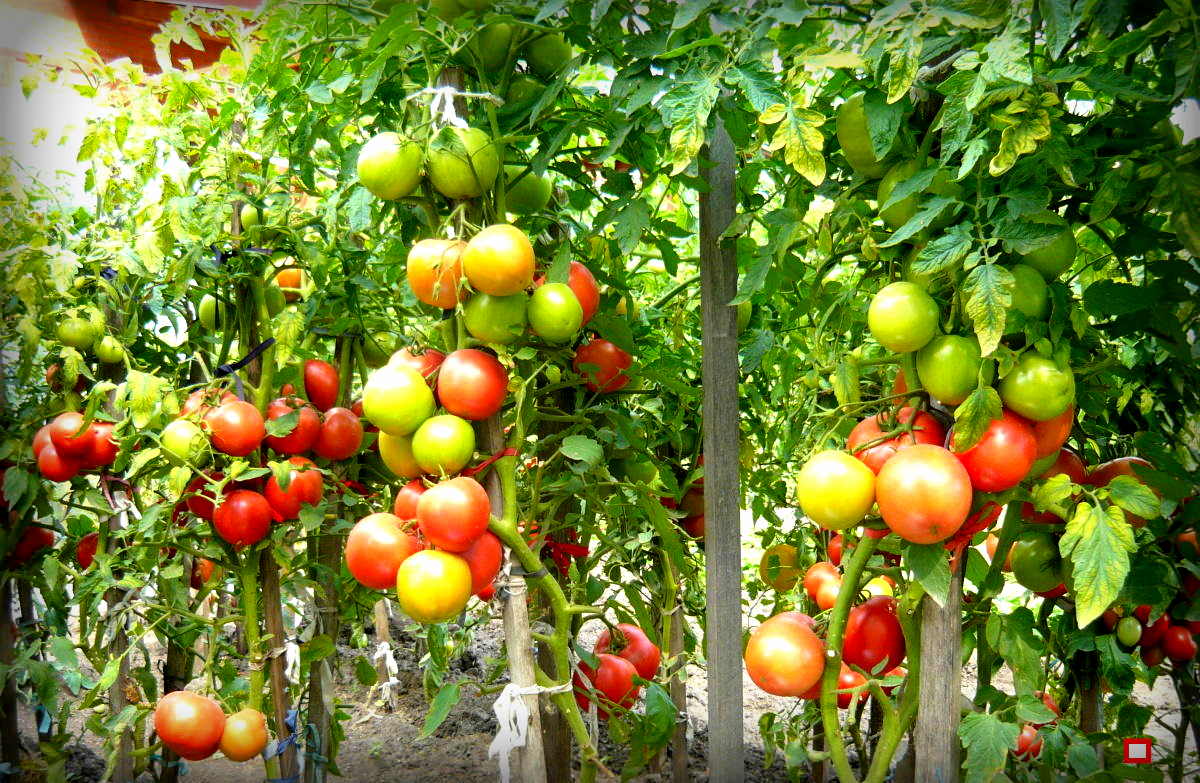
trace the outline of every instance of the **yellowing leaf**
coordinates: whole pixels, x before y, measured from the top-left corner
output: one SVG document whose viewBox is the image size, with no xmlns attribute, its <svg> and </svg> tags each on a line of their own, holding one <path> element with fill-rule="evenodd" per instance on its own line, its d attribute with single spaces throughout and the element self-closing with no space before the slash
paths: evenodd
<svg viewBox="0 0 1200 783">
<path fill-rule="evenodd" d="M 973 268 L 964 281 L 962 293 L 966 300 L 966 311 L 972 322 L 980 344 L 982 357 L 989 356 L 998 345 L 1003 333 L 1007 309 L 1011 302 L 1014 279 L 1010 271 L 996 264 L 982 264 Z"/>
<path fill-rule="evenodd" d="M 1070 558 L 1073 565 L 1073 585 L 1078 627 L 1084 628 L 1102 614 L 1120 594 L 1130 567 L 1129 553 L 1137 551 L 1133 531 L 1120 508 L 1115 505 L 1101 507 L 1086 503 L 1079 504 L 1067 525 L 1066 531 L 1059 543 L 1060 552 L 1064 558 Z"/>
</svg>

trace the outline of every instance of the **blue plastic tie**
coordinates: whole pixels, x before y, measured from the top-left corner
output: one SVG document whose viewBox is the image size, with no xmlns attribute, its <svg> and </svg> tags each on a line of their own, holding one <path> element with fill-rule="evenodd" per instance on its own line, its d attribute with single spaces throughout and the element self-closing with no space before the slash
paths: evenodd
<svg viewBox="0 0 1200 783">
<path fill-rule="evenodd" d="M 44 735 L 50 732 L 52 725 L 52 717 L 49 711 L 40 703 L 34 706 L 34 712 L 38 722 L 38 733 Z"/>
</svg>

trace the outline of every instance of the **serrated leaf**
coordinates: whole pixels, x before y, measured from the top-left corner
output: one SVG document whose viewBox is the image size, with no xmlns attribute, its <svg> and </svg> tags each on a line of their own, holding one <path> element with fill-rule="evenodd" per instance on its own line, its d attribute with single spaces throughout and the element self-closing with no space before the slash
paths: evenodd
<svg viewBox="0 0 1200 783">
<path fill-rule="evenodd" d="M 1021 607 L 1006 615 L 993 614 L 987 619 L 986 630 L 988 642 L 1004 659 L 1013 673 L 1013 678 L 1018 691 L 1029 692 L 1037 688 L 1042 677 L 1042 654 L 1046 642 L 1035 633 L 1036 619 L 1029 609 Z"/>
<path fill-rule="evenodd" d="M 1064 558 L 1069 556 L 1073 565 L 1073 581 L 1078 627 L 1083 628 L 1101 615 L 1120 594 L 1130 567 L 1129 553 L 1136 551 L 1133 530 L 1119 507 L 1114 506 L 1100 507 L 1085 502 L 1078 505 L 1059 543 L 1060 552 Z"/>
<path fill-rule="evenodd" d="M 171 469 L 169 473 L 168 484 L 172 496 L 177 498 L 182 496 L 192 476 L 191 469 L 183 466 L 179 466 Z"/>
<path fill-rule="evenodd" d="M 49 264 L 49 270 L 56 289 L 60 292 L 65 292 L 72 288 L 81 267 L 80 258 L 74 253 L 65 249 L 61 249 L 56 253 L 52 253 Z"/>
<path fill-rule="evenodd" d="M 768 110 L 760 119 L 766 124 L 778 124 L 775 133 L 767 147 L 771 152 L 783 148 L 785 162 L 816 187 L 823 182 L 826 174 L 826 166 L 823 152 L 824 138 L 819 129 L 826 118 L 817 112 L 788 105 L 780 105 Z"/>
<path fill-rule="evenodd" d="M 1173 172 L 1172 180 L 1175 199 L 1170 221 L 1171 228 L 1176 234 L 1179 240 L 1193 256 L 1200 257 L 1200 177 L 1196 176 L 1196 172 L 1189 169 L 1178 169 Z"/>
<path fill-rule="evenodd" d="M 578 435 L 572 435 L 564 438 L 559 451 L 569 459 L 581 461 L 593 466 L 599 463 L 603 457 L 603 449 L 596 441 L 586 436 Z"/>
<path fill-rule="evenodd" d="M 1115 694 L 1128 695 L 1134 686 L 1136 667 L 1132 658 L 1129 654 L 1120 648 L 1116 634 L 1105 634 L 1095 637 L 1097 650 L 1100 656 L 1101 674 L 1112 688 Z"/>
<path fill-rule="evenodd" d="M 657 682 L 652 682 L 645 690 L 645 720 L 642 724 L 640 733 L 648 747 L 655 748 L 664 747 L 670 740 L 674 733 L 678 711 L 667 690 Z"/>
<path fill-rule="evenodd" d="M 1046 47 L 1051 60 L 1056 60 L 1060 57 L 1081 19 L 1072 13 L 1070 0 L 1038 0 L 1038 5 L 1045 23 L 1045 28 Z"/>
<path fill-rule="evenodd" d="M 1005 123 L 998 150 L 989 162 L 989 172 L 993 177 L 998 177 L 1007 172 L 1016 162 L 1020 156 L 1034 152 L 1040 142 L 1051 137 L 1050 114 L 1045 108 L 1033 108 L 1016 114 L 1002 113 L 993 116 L 994 121 Z"/>
<path fill-rule="evenodd" d="M 430 737 L 440 726 L 460 699 L 461 684 L 457 681 L 442 686 L 430 704 L 430 708 L 420 732 L 416 739 L 421 740 Z"/>
<path fill-rule="evenodd" d="M 994 222 L 993 238 L 1002 240 L 1011 251 L 1022 254 L 1047 246 L 1062 232 L 1063 225 L 1046 221 L 1051 213 L 1042 211 L 1028 215 L 1023 221 L 1006 216 L 997 218 Z"/>
<path fill-rule="evenodd" d="M 670 129 L 670 157 L 673 176 L 683 172 L 697 155 L 705 140 L 707 124 L 720 87 L 719 74 L 713 74 L 693 69 L 672 82 L 672 87 L 659 101 L 658 108 L 666 127 Z"/>
<path fill-rule="evenodd" d="M 864 95 L 864 109 L 873 152 L 877 160 L 884 160 L 890 152 L 900 129 L 904 122 L 904 105 L 898 102 L 889 103 L 879 91 L 869 90 Z"/>
<path fill-rule="evenodd" d="M 889 38 L 890 60 L 886 73 L 887 103 L 894 103 L 905 97 L 916 78 L 920 63 L 923 28 L 915 17 L 907 27 L 898 31 Z"/>
<path fill-rule="evenodd" d="M 941 544 L 919 545 L 910 543 L 904 546 L 904 561 L 929 596 L 940 606 L 944 607 L 948 599 L 951 581 L 948 552 Z"/>
<path fill-rule="evenodd" d="M 838 362 L 832 381 L 834 393 L 839 406 L 845 406 L 859 402 L 861 398 L 858 364 L 852 360 Z"/>
<path fill-rule="evenodd" d="M 109 659 L 106 663 L 104 668 L 94 689 L 100 691 L 106 690 L 115 683 L 119 674 L 121 664 L 124 659 L 123 656 Z"/>
<path fill-rule="evenodd" d="M 936 196 L 924 202 L 920 210 L 903 225 L 892 234 L 886 242 L 881 243 L 879 247 L 888 247 L 897 245 L 922 231 L 941 215 L 954 199 L 942 196 Z"/>
<path fill-rule="evenodd" d="M 982 138 L 971 139 L 964 149 L 961 163 L 954 180 L 959 181 L 968 175 L 974 168 L 979 159 L 990 149 L 987 139 Z"/>
<path fill-rule="evenodd" d="M 934 166 L 923 170 L 915 174 L 898 184 L 889 195 L 886 201 L 877 205 L 877 210 L 881 212 L 912 195 L 924 192 L 933 181 L 938 169 Z"/>
<path fill-rule="evenodd" d="M 776 107 L 782 107 L 787 98 L 778 85 L 778 77 L 764 70 L 756 64 L 741 64 L 731 69 L 727 75 L 730 81 L 739 86 L 754 110 L 760 114 L 759 121 L 765 124 L 773 124 L 766 121 L 762 115 Z"/>
<path fill-rule="evenodd" d="M 1042 724 L 1050 723 L 1058 717 L 1056 713 L 1049 709 L 1040 698 L 1030 695 L 1021 695 L 1016 708 L 1016 717 L 1023 722 Z"/>
<path fill-rule="evenodd" d="M 1048 479 L 1039 483 L 1034 491 L 1034 504 L 1037 511 L 1046 511 L 1060 506 L 1070 499 L 1074 491 L 1072 482 L 1067 474 L 1058 474 Z"/>
<path fill-rule="evenodd" d="M 972 713 L 964 716 L 959 727 L 959 736 L 967 752 L 963 766 L 966 771 L 964 783 L 990 783 L 997 774 L 1003 771 L 1010 750 L 1015 749 L 1020 730 L 1016 724 L 1005 723 L 993 714 Z"/>
<path fill-rule="evenodd" d="M 163 391 L 166 381 L 151 374 L 136 370 L 130 370 L 127 376 L 125 386 L 125 392 L 128 405 L 127 409 L 135 426 L 139 428 L 146 427 L 152 419 L 155 407 Z"/>
<path fill-rule="evenodd" d="M 912 271 L 920 276 L 933 275 L 960 266 L 973 246 L 970 224 L 962 223 L 956 225 L 924 246 L 912 263 Z"/>
<path fill-rule="evenodd" d="M 19 468 L 11 467 L 5 470 L 2 489 L 3 495 L 9 507 L 15 506 L 24 495 L 29 485 L 30 476 L 28 472 Z"/>
<path fill-rule="evenodd" d="M 1015 281 L 1011 272 L 999 264 L 979 264 L 969 272 L 962 285 L 962 294 L 965 299 L 965 310 L 972 323 L 980 345 L 981 356 L 987 357 L 994 351 L 1003 335 L 1007 311 L 1012 301 L 1012 291 Z"/>
<path fill-rule="evenodd" d="M 989 41 L 984 48 L 985 59 L 980 69 L 980 75 L 990 85 L 1005 80 L 1027 85 L 1033 84 L 1033 69 L 1028 59 L 1028 46 L 1024 36 L 1011 27 L 1001 35 Z"/>
<path fill-rule="evenodd" d="M 308 641 L 300 645 L 300 656 L 302 664 L 310 664 L 323 659 L 333 654 L 336 648 L 332 638 L 325 634 L 318 634 Z"/>
<path fill-rule="evenodd" d="M 622 253 L 631 254 L 640 242 L 644 231 L 650 224 L 650 215 L 649 208 L 642 199 L 633 199 L 618 213 L 613 230 Z"/>
<path fill-rule="evenodd" d="M 1001 418 L 1004 409 L 998 393 L 992 386 L 982 386 L 977 388 L 956 408 L 953 443 L 954 450 L 961 453 L 976 444 L 990 425 L 993 420 Z"/>
<path fill-rule="evenodd" d="M 1160 511 L 1160 504 L 1158 499 L 1151 489 L 1134 477 L 1121 475 L 1114 478 L 1107 486 L 1110 499 L 1122 509 L 1132 514 L 1145 518 L 1152 518 L 1158 516 Z"/>
<path fill-rule="evenodd" d="M 276 339 L 275 350 L 275 360 L 280 365 L 285 365 L 291 362 L 295 355 L 295 349 L 298 345 L 305 328 L 305 318 L 303 314 L 292 308 L 286 308 L 272 320 L 272 336 Z"/>
<path fill-rule="evenodd" d="M 285 437 L 292 433 L 298 423 L 299 417 L 299 410 L 293 410 L 283 416 L 267 419 L 265 422 L 265 430 L 267 435 L 271 437 Z"/>
<path fill-rule="evenodd" d="M 378 681 L 378 673 L 376 669 L 368 659 L 362 655 L 358 655 L 355 660 L 355 676 L 358 683 L 366 688 L 375 685 Z"/>
<path fill-rule="evenodd" d="M 1084 305 L 1090 314 L 1101 317 L 1125 315 L 1153 308 L 1163 302 L 1163 292 L 1157 285 L 1139 286 L 1112 280 L 1099 280 L 1088 286 L 1084 291 Z"/>
<path fill-rule="evenodd" d="M 672 30 L 678 30 L 688 26 L 693 22 L 712 5 L 712 0 L 688 0 L 677 6 L 672 23 Z"/>
</svg>

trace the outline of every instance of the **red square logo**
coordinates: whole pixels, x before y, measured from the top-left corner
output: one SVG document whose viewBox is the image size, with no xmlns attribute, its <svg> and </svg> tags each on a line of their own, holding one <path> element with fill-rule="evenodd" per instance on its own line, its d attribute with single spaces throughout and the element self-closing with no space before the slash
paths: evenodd
<svg viewBox="0 0 1200 783">
<path fill-rule="evenodd" d="M 1123 749 L 1123 761 L 1127 764 L 1149 764 L 1151 761 L 1151 752 L 1152 740 L 1149 738 L 1139 738 L 1135 739 L 1125 739 Z"/>
</svg>

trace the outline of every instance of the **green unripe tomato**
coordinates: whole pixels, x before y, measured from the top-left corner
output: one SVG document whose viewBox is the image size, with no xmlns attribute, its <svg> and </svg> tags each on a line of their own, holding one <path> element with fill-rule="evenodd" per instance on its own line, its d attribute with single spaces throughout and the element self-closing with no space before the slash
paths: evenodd
<svg viewBox="0 0 1200 783">
<path fill-rule="evenodd" d="M 528 320 L 530 328 L 541 338 L 553 343 L 565 343 L 574 338 L 582 327 L 583 311 L 578 299 L 570 287 L 564 283 L 547 283 L 535 289 L 529 300 L 528 311 Z"/>
<path fill-rule="evenodd" d="M 394 132 L 384 132 L 373 137 L 361 148 L 356 166 L 358 181 L 376 197 L 386 200 L 396 200 L 411 194 L 420 183 L 422 166 L 425 154 L 421 145 Z"/>
<path fill-rule="evenodd" d="M 476 198 L 492 187 L 499 172 L 500 166 L 498 150 L 488 133 L 478 128 L 462 128 L 446 126 L 429 140 L 426 155 L 426 174 L 436 190 L 447 198 L 456 199 Z"/>
<path fill-rule="evenodd" d="M 168 424 L 160 435 L 161 452 L 174 465 L 190 464 L 197 467 L 204 465 L 208 459 L 208 438 L 198 424 L 186 419 L 177 419 Z"/>
<path fill-rule="evenodd" d="M 943 335 L 934 338 L 915 354 L 917 373 L 922 385 L 934 398 L 947 405 L 956 405 L 964 401 L 976 387 L 981 363 L 981 350 L 976 338 L 954 335 Z"/>
<path fill-rule="evenodd" d="M 100 362 L 108 364 L 115 364 L 123 361 L 125 354 L 124 348 L 120 341 L 115 337 L 111 335 L 106 335 L 94 344 L 93 348 L 97 358 Z"/>
<path fill-rule="evenodd" d="M 1073 232 L 1067 221 L 1059 215 L 1051 213 L 1030 218 L 1031 222 L 1062 226 L 1062 230 L 1050 243 L 1042 247 L 1021 255 L 1020 261 L 1039 271 L 1046 280 L 1054 280 L 1073 265 L 1077 252 L 1077 243 Z"/>
<path fill-rule="evenodd" d="M 382 331 L 377 331 L 364 336 L 362 348 L 364 360 L 369 367 L 377 368 L 387 364 L 392 355 L 396 350 L 396 336 L 390 333 Z"/>
<path fill-rule="evenodd" d="M 651 484 L 658 478 L 659 472 L 657 466 L 649 457 L 638 455 L 633 455 L 616 460 L 614 466 L 616 475 L 631 483 Z"/>
<path fill-rule="evenodd" d="M 1049 315 L 1050 303 L 1047 283 L 1039 271 L 1026 264 L 1015 264 L 1008 268 L 1014 278 L 1011 302 L 1006 320 L 1005 335 L 1007 336 L 1017 333 L 1012 314 L 1021 313 L 1027 321 L 1042 321 Z"/>
<path fill-rule="evenodd" d="M 534 214 L 546 208 L 550 201 L 553 187 L 550 177 L 545 175 L 539 176 L 530 171 L 522 176 L 527 166 L 517 164 L 505 164 L 505 175 L 507 184 L 506 203 L 508 211 L 522 215 Z"/>
<path fill-rule="evenodd" d="M 1059 554 L 1057 540 L 1051 533 L 1040 531 L 1030 531 L 1022 534 L 1012 546 L 1012 573 L 1017 582 L 1033 592 L 1044 592 L 1052 590 L 1063 583 L 1062 560 Z"/>
<path fill-rule="evenodd" d="M 452 22 L 464 13 L 466 9 L 456 0 L 430 0 L 429 5 L 431 12 L 440 20 L 446 23 Z"/>
<path fill-rule="evenodd" d="M 472 336 L 481 341 L 502 344 L 510 344 L 518 339 L 524 334 L 527 323 L 527 310 L 529 302 L 529 296 L 522 292 L 507 296 L 494 296 L 482 293 L 475 293 L 466 303 L 463 310 L 465 327 Z"/>
<path fill-rule="evenodd" d="M 1136 617 L 1130 616 L 1125 616 L 1120 619 L 1116 627 L 1116 632 L 1118 640 L 1121 644 L 1127 647 L 1132 647 L 1138 643 L 1143 633 L 1143 627 L 1140 621 Z"/>
<path fill-rule="evenodd" d="M 432 475 L 453 475 L 458 473 L 469 463 L 475 452 L 476 440 L 474 430 L 470 422 L 455 415 L 444 414 L 432 417 L 424 422 L 412 436 L 411 445 L 413 457 L 423 472 Z"/>
<path fill-rule="evenodd" d="M 264 285 L 264 297 L 269 317 L 274 317 L 282 311 L 286 304 L 286 298 L 281 288 L 273 281 Z"/>
<path fill-rule="evenodd" d="M 506 103 L 515 104 L 535 99 L 545 91 L 546 85 L 534 77 L 527 75 L 520 75 L 515 77 L 510 84 L 505 97 Z"/>
<path fill-rule="evenodd" d="M 224 308 L 212 294 L 206 294 L 201 299 L 198 306 L 198 319 L 202 327 L 206 330 L 211 332 L 217 328 L 219 311 L 222 316 Z M 223 316 L 219 319 L 223 321 Z"/>
<path fill-rule="evenodd" d="M 489 73 L 496 73 L 503 67 L 507 61 L 514 31 L 509 23 L 492 23 L 482 27 L 469 44 L 469 48 L 479 60 L 484 70 Z M 469 3 L 475 0 L 458 0 L 460 4 L 470 8 Z"/>
<path fill-rule="evenodd" d="M 60 321 L 56 327 L 56 336 L 61 344 L 83 351 L 91 348 L 96 337 L 96 331 L 91 322 L 87 319 L 76 316 L 72 316 Z"/>
<path fill-rule="evenodd" d="M 562 35 L 557 33 L 545 33 L 531 40 L 524 48 L 524 57 L 532 72 L 543 79 L 550 79 L 572 56 L 572 48 Z"/>
<path fill-rule="evenodd" d="M 421 374 L 410 367 L 393 364 L 387 364 L 373 372 L 366 383 L 363 393 L 363 415 L 373 424 L 388 434 L 402 436 L 410 435 L 426 420 L 435 414 L 436 407 L 432 391 Z"/>
<path fill-rule="evenodd" d="M 877 193 L 877 204 L 881 208 L 879 214 L 884 223 L 894 230 L 900 228 L 918 212 L 918 194 L 914 193 L 909 195 L 886 208 L 882 208 L 896 187 L 918 173 L 922 167 L 916 160 L 901 161 L 888 169 L 879 182 Z"/>
<path fill-rule="evenodd" d="M 1046 421 L 1060 415 L 1075 401 L 1075 386 L 1073 374 L 1069 368 L 1063 369 L 1055 362 L 1032 351 L 1028 350 L 1022 354 L 1017 363 L 1000 382 L 998 390 L 1005 407 L 1034 422 Z"/>
<path fill-rule="evenodd" d="M 816 454 L 805 463 L 797 477 L 797 498 L 804 514 L 822 527 L 831 530 L 841 530 L 856 524 L 869 512 L 875 501 L 875 475 L 864 463 L 845 452 L 831 449 Z"/>
<path fill-rule="evenodd" d="M 872 334 L 879 343 L 894 353 L 905 353 L 918 350 L 927 344 L 936 334 L 939 315 L 937 305 L 924 289 L 910 282 L 900 281 L 889 284 L 879 291 L 873 299 L 868 312 L 868 326 Z"/>
<path fill-rule="evenodd" d="M 836 116 L 836 135 L 843 154 L 853 170 L 860 175 L 869 178 L 881 177 L 887 170 L 887 165 L 876 158 L 873 149 L 864 104 L 865 93 L 857 93 L 839 107 Z"/>
<path fill-rule="evenodd" d="M 736 323 L 737 333 L 740 335 L 749 324 L 753 311 L 753 304 L 749 301 L 745 301 L 737 305 Z"/>
</svg>

